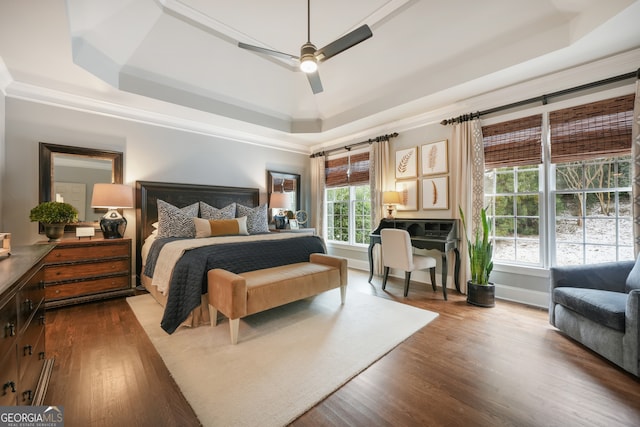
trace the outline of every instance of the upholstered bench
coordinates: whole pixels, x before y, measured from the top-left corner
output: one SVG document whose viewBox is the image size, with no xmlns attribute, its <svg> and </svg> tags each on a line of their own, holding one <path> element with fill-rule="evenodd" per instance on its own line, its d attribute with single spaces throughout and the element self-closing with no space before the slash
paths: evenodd
<svg viewBox="0 0 640 427">
<path fill-rule="evenodd" d="M 347 259 L 319 253 L 310 254 L 309 262 L 303 262 L 237 274 L 221 269 L 213 269 L 208 272 L 208 293 L 211 327 L 216 326 L 218 310 L 230 319 L 231 344 L 236 344 L 238 339 L 239 319 L 243 317 L 295 301 L 307 298 L 337 287 L 341 288 L 341 304 L 345 303 L 347 280 Z"/>
</svg>

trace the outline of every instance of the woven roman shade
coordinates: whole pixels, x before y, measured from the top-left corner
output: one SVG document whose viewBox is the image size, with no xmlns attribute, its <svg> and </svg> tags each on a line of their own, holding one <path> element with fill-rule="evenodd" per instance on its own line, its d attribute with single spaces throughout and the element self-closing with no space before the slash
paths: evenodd
<svg viewBox="0 0 640 427">
<path fill-rule="evenodd" d="M 536 115 L 482 127 L 485 164 L 486 169 L 517 166 L 522 165 L 534 165 L 542 163 L 542 115 Z"/>
<path fill-rule="evenodd" d="M 549 113 L 551 152 L 551 163 L 557 163 L 570 162 L 599 157 L 608 157 L 631 154 L 633 109 L 635 94 L 628 95 L 554 111 Z"/>
<path fill-rule="evenodd" d="M 333 159 L 327 159 L 325 162 L 325 186 L 328 188 L 350 185 L 369 184 L 369 152 L 365 152 Z"/>
</svg>

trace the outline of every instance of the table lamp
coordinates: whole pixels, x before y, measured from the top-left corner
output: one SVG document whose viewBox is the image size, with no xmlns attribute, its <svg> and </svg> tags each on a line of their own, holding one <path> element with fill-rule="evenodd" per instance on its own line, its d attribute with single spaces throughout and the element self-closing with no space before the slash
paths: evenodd
<svg viewBox="0 0 640 427">
<path fill-rule="evenodd" d="M 96 183 L 94 185 L 91 206 L 94 208 L 108 208 L 107 213 L 100 219 L 100 226 L 105 239 L 109 239 L 122 238 L 126 229 L 127 221 L 117 210 L 119 208 L 133 208 L 133 192 L 130 186 L 122 184 Z"/>
<path fill-rule="evenodd" d="M 397 205 L 402 204 L 402 199 L 401 201 L 400 193 L 396 191 L 384 191 L 382 197 L 382 203 L 387 205 L 388 214 L 386 219 L 394 219 L 393 212 L 394 206 Z"/>
<path fill-rule="evenodd" d="M 282 192 L 280 193 L 276 192 L 272 192 L 270 197 L 269 206 L 272 209 L 280 209 L 277 215 L 274 215 L 274 218 L 276 229 L 284 229 L 286 225 L 286 217 L 282 211 L 289 208 L 290 202 L 289 194 Z"/>
</svg>

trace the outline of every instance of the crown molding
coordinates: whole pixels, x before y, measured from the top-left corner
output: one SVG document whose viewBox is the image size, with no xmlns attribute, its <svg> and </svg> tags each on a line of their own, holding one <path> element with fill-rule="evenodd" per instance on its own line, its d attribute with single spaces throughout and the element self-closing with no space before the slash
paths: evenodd
<svg viewBox="0 0 640 427">
<path fill-rule="evenodd" d="M 243 123 L 237 123 L 235 127 L 225 127 L 210 123 L 215 121 L 219 118 L 212 115 L 210 121 L 188 119 L 177 115 L 124 105 L 43 87 L 11 80 L 6 86 L 5 95 L 9 98 L 17 99 L 93 114 L 100 115 L 182 131 L 199 134 L 241 143 L 300 154 L 311 154 L 308 146 L 290 140 L 284 133 L 280 135 L 276 132 L 270 132 L 272 135 L 264 135 L 238 129 L 247 125 Z M 2 71 L 0 67 L 0 83 L 2 83 Z M 161 104 L 151 100 L 154 105 Z M 187 111 L 180 106 L 182 112 Z"/>
</svg>

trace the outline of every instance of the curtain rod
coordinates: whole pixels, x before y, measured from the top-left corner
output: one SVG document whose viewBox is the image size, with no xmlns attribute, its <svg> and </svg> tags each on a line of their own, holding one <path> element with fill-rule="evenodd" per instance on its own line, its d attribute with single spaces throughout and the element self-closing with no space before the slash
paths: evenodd
<svg viewBox="0 0 640 427">
<path fill-rule="evenodd" d="M 376 142 L 387 141 L 391 138 L 397 137 L 399 134 L 395 132 L 391 134 L 387 134 L 356 143 L 345 146 L 332 149 L 324 151 L 317 152 L 309 156 L 312 158 L 329 155 L 331 153 L 338 151 L 344 150 L 349 151 L 353 148 L 369 144 Z"/>
<path fill-rule="evenodd" d="M 447 125 L 465 122 L 486 115 L 502 111 L 537 102 L 542 102 L 542 105 L 546 105 L 550 98 L 561 96 L 584 90 L 585 90 L 633 78 L 640 79 L 640 67 L 637 71 L 631 72 L 578 86 L 527 99 L 513 103 L 504 105 L 486 110 L 466 114 L 441 121 L 441 125 Z"/>
</svg>

